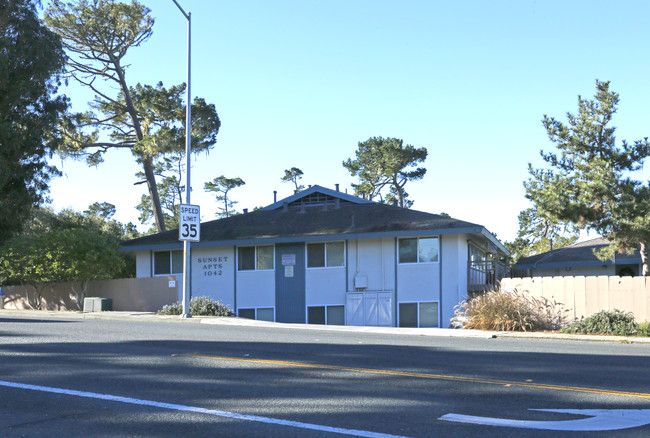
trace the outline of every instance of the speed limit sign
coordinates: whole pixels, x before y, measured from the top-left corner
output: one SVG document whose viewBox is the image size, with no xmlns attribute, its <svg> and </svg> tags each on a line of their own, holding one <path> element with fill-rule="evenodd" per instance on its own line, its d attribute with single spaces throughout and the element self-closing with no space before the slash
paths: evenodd
<svg viewBox="0 0 650 438">
<path fill-rule="evenodd" d="M 198 242 L 200 241 L 200 208 L 198 205 L 184 204 L 180 204 L 179 240 L 183 241 Z"/>
</svg>

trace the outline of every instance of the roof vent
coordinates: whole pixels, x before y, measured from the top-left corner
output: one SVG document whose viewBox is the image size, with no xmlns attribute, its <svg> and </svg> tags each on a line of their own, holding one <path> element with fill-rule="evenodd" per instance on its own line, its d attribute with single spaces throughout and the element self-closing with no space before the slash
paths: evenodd
<svg viewBox="0 0 650 438">
<path fill-rule="evenodd" d="M 243 210 L 243 214 L 247 214 L 248 212 L 248 208 L 244 208 Z"/>
<path fill-rule="evenodd" d="M 339 183 L 335 184 L 335 188 L 336 192 L 339 192 L 339 184 L 337 184 Z"/>
<path fill-rule="evenodd" d="M 278 202 L 277 201 L 277 191 L 275 190 L 273 191 L 273 195 L 274 203 Z"/>
</svg>

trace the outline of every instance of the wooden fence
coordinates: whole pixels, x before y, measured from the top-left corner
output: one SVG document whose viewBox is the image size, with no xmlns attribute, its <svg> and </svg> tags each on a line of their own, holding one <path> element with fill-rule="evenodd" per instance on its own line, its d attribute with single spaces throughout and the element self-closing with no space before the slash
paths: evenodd
<svg viewBox="0 0 650 438">
<path fill-rule="evenodd" d="M 592 315 L 602 310 L 612 310 L 616 309 L 633 313 L 637 322 L 650 320 L 650 277 L 588 276 L 562 276 L 558 277 L 506 278 L 502 279 L 501 283 L 503 290 L 510 291 L 515 289 L 521 292 L 525 292 L 537 298 L 543 297 L 564 304 L 565 308 L 570 310 L 570 314 L 575 320 Z"/>
<path fill-rule="evenodd" d="M 175 276 L 161 276 L 159 277 L 122 279 L 91 282 L 86 297 L 92 297 L 111 298 L 113 311 L 143 311 L 152 312 L 160 310 L 163 305 L 178 301 L 178 282 Z M 78 291 L 81 286 L 77 283 L 59 283 L 43 287 L 40 299 L 41 310 L 78 310 L 74 288 Z M 39 300 L 33 287 L 29 286 L 3 286 L 4 297 L 4 309 L 36 309 Z"/>
</svg>

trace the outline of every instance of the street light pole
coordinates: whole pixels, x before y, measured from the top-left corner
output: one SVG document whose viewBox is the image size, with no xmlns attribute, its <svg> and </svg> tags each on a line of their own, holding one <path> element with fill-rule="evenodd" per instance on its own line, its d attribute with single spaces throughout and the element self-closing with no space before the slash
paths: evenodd
<svg viewBox="0 0 650 438">
<path fill-rule="evenodd" d="M 190 160 L 191 152 L 191 13 L 186 13 L 176 0 L 172 0 L 187 20 L 187 77 L 186 100 L 186 146 L 185 150 L 186 158 L 186 204 L 191 204 L 190 200 L 191 194 L 191 186 L 190 182 L 191 166 Z M 182 318 L 190 318 L 191 316 L 189 308 L 189 304 L 191 292 L 191 278 L 190 274 L 191 268 L 191 259 L 190 255 L 191 247 L 191 241 L 185 240 L 183 244 L 184 261 L 183 262 L 183 281 Z"/>
</svg>

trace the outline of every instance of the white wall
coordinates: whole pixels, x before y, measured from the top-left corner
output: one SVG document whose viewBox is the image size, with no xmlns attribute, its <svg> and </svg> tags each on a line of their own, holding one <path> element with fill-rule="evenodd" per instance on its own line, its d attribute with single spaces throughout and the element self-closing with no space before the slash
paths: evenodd
<svg viewBox="0 0 650 438">
<path fill-rule="evenodd" d="M 395 242 L 395 238 L 386 238 L 382 239 L 368 239 L 350 240 L 348 244 L 348 272 L 347 291 L 355 291 L 355 276 L 363 276 L 367 277 L 368 283 L 368 287 L 364 290 L 379 291 L 387 290 L 392 292 L 395 288 L 395 263 L 396 257 Z"/>
<path fill-rule="evenodd" d="M 151 251 L 140 251 L 135 253 L 136 263 L 136 278 L 152 277 L 152 270 Z"/>
<path fill-rule="evenodd" d="M 449 321 L 454 315 L 454 306 L 467 298 L 467 273 L 468 251 L 468 235 L 449 235 L 441 237 L 442 271 L 442 299 L 440 327 L 444 328 L 449 326 Z"/>
<path fill-rule="evenodd" d="M 405 302 L 439 301 L 440 293 L 440 264 L 439 263 L 419 263 L 399 264 L 397 270 L 398 274 L 397 285 L 398 292 L 397 297 L 398 303 Z"/>
<path fill-rule="evenodd" d="M 275 270 L 263 271 L 238 271 L 236 275 L 236 281 L 237 295 L 236 299 L 238 308 L 269 307 L 275 307 Z"/>
<path fill-rule="evenodd" d="M 233 246 L 229 247 L 197 248 L 192 248 L 192 297 L 207 296 L 230 306 L 233 312 L 235 303 L 234 289 L 235 273 L 235 259 Z"/>
<path fill-rule="evenodd" d="M 338 267 L 334 268 L 308 268 L 306 271 L 306 306 L 319 305 L 344 305 L 346 301 L 346 288 L 345 267 Z"/>
</svg>

